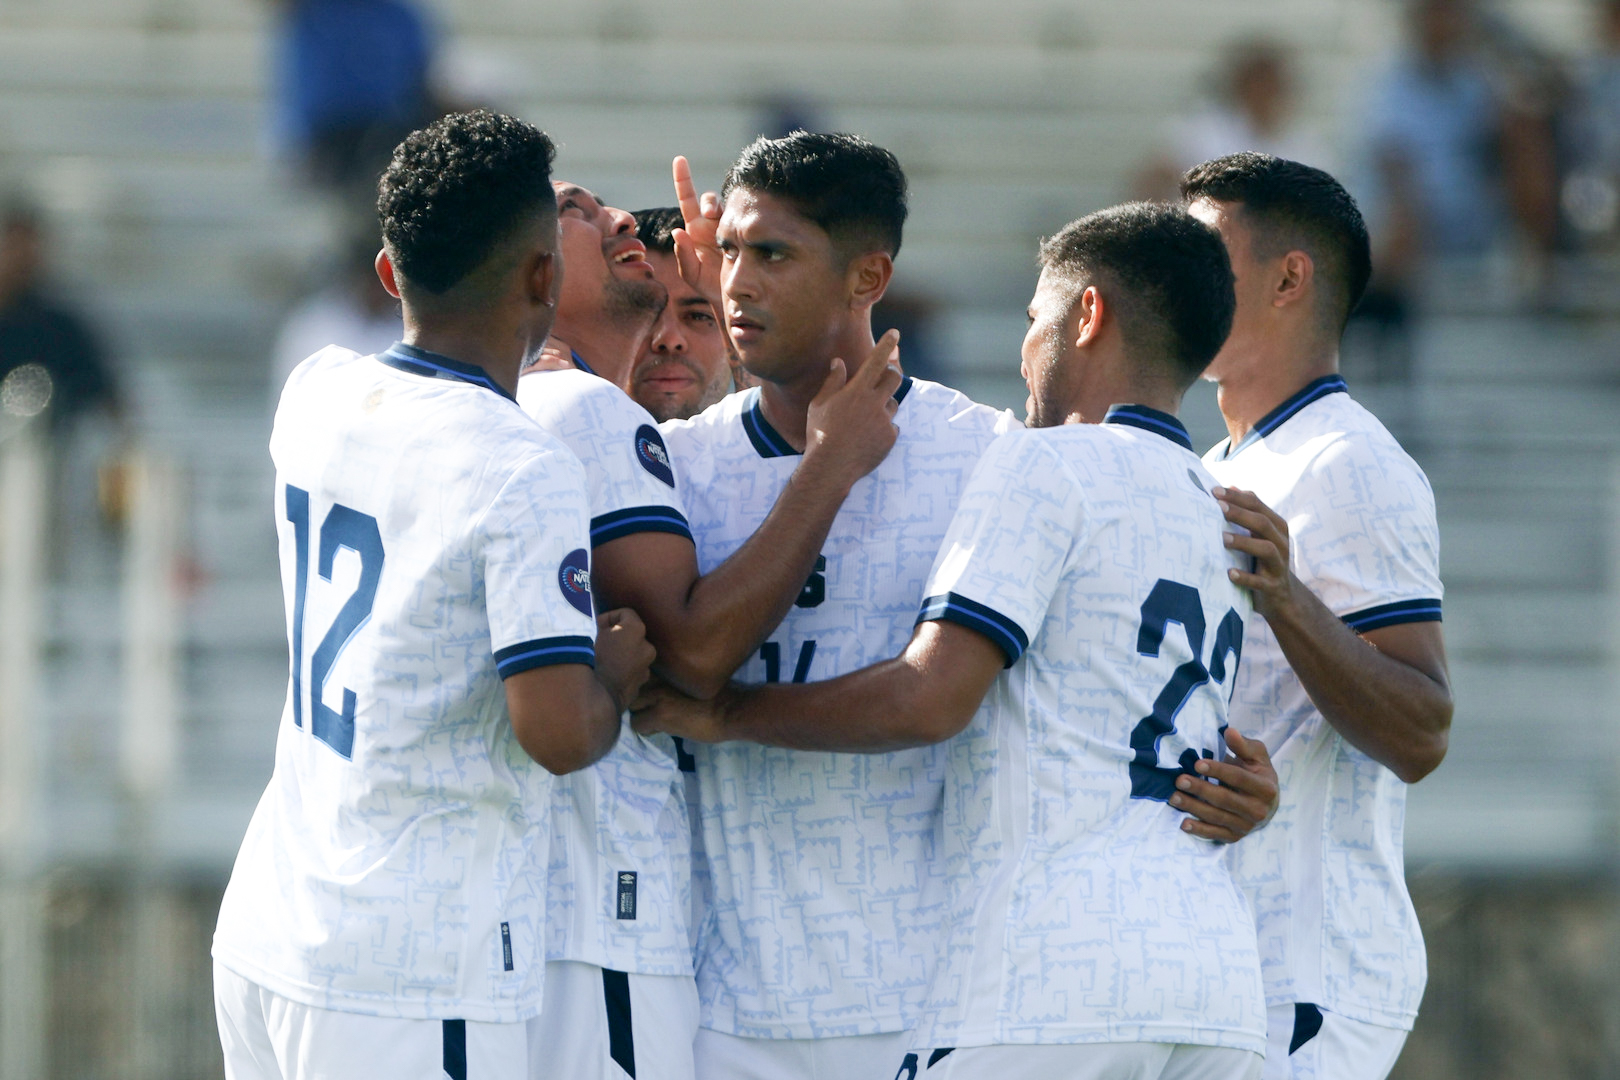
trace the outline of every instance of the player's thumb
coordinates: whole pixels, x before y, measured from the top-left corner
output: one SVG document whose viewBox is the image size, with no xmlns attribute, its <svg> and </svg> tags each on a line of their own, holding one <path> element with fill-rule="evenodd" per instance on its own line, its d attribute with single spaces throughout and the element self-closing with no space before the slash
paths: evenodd
<svg viewBox="0 0 1620 1080">
<path fill-rule="evenodd" d="M 1245 737 L 1234 727 L 1229 726 L 1224 733 L 1224 738 L 1228 748 L 1234 755 L 1242 759 L 1251 761 L 1257 759 L 1256 748 L 1259 744 L 1255 741 Z"/>
</svg>

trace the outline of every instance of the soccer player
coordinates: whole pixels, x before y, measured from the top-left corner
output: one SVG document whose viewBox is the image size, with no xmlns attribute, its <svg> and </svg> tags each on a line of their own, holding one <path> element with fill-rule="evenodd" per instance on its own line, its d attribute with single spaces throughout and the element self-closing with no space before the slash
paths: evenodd
<svg viewBox="0 0 1620 1080">
<path fill-rule="evenodd" d="M 1225 727 L 1248 602 L 1228 574 L 1235 561 L 1222 542 L 1222 512 L 1176 412 L 1184 392 L 1222 345 L 1233 315 L 1232 272 L 1217 234 L 1178 208 L 1137 204 L 1082 217 L 1045 243 L 1023 353 L 1031 430 L 1004 435 L 985 452 L 961 497 L 897 657 L 815 685 L 733 687 L 708 704 L 663 697 L 638 722 L 713 743 L 698 758 L 736 748 L 805 762 L 804 750 L 889 754 L 942 743 L 945 904 L 940 963 L 925 1000 L 899 1076 L 1040 1080 L 1258 1077 L 1266 1023 L 1252 916 L 1213 839 L 1236 840 L 1266 817 L 1277 797 L 1264 749 Z M 856 866 L 914 857 L 895 841 L 842 851 Z M 1207 825 L 1179 812 L 1202 787 Z M 886 820 L 891 799 L 867 792 L 868 812 Z M 1217 762 L 1224 730 L 1240 760 Z M 836 1075 L 880 1075 L 871 1063 Z"/>
<path fill-rule="evenodd" d="M 685 224 L 678 206 L 636 211 L 637 235 L 647 247 L 647 257 L 653 267 L 655 279 L 668 290 L 669 300 L 631 374 L 631 396 L 658 420 L 685 419 L 699 413 L 733 391 L 734 362 L 726 333 L 708 298 L 679 276 L 673 232 Z"/>
<path fill-rule="evenodd" d="M 696 1052 L 704 1077 L 889 1077 L 916 1026 L 937 953 L 944 900 L 939 829 L 945 758 L 939 747 L 919 747 L 872 755 L 804 751 L 735 742 L 695 747 L 703 839 L 714 894 L 699 946 L 698 980 L 704 1015 Z M 796 134 L 748 146 L 728 174 L 722 196 L 696 196 L 685 160 L 676 161 L 677 189 L 687 226 L 676 237 L 684 277 L 715 282 L 734 344 L 761 387 L 726 399 L 696 418 L 664 426 L 683 481 L 702 566 L 720 560 L 750 535 L 791 473 L 806 436 L 806 404 L 834 356 L 855 352 L 871 341 L 870 310 L 889 283 L 906 213 L 905 179 L 891 153 L 852 136 Z M 900 438 L 884 463 L 855 487 L 829 534 L 816 574 L 781 627 L 738 674 L 746 682 L 805 682 L 832 678 L 897 654 L 908 642 L 926 578 L 969 474 L 989 443 L 1018 424 L 938 384 L 908 379 L 898 389 Z"/>
<path fill-rule="evenodd" d="M 1248 621 L 1231 722 L 1272 747 L 1284 791 L 1278 817 L 1259 837 L 1230 851 L 1235 871 L 1255 903 L 1269 1008 L 1268 1079 L 1375 1080 L 1390 1072 L 1416 1015 L 1426 978 L 1424 943 L 1403 876 L 1402 836 L 1406 789 L 1438 766 L 1446 752 L 1452 705 L 1442 632 L 1438 534 L 1432 493 L 1425 475 L 1376 419 L 1350 397 L 1337 371 L 1340 335 L 1369 278 L 1368 235 L 1355 203 L 1340 184 L 1319 169 L 1247 152 L 1198 165 L 1182 181 L 1191 212 L 1220 229 L 1234 262 L 1238 301 L 1233 333 L 1209 369 L 1230 434 L 1204 460 L 1223 485 L 1228 519 L 1254 536 L 1234 535 L 1231 544 L 1257 561 L 1238 581 L 1252 590 L 1259 618 Z"/>
<path fill-rule="evenodd" d="M 781 620 L 805 587 L 833 519 L 851 486 L 883 458 L 895 440 L 892 394 L 900 376 L 886 367 L 895 339 L 865 344 L 861 368 L 827 376 L 812 412 L 818 445 L 802 462 L 755 537 L 701 577 L 675 473 L 654 418 L 621 389 L 655 305 L 624 302 L 637 289 L 663 295 L 627 212 L 606 206 L 578 185 L 558 183 L 557 192 L 566 271 L 548 352 L 573 357 L 575 370 L 536 370 L 519 380 L 519 402 L 545 428 L 583 461 L 590 487 L 593 587 L 604 604 L 631 606 L 646 622 L 649 640 L 662 648 L 658 669 L 664 678 L 700 696 L 714 693 Z M 668 736 L 645 739 L 627 730 L 606 759 L 559 782 L 555 810 L 546 999 L 544 1053 L 536 1074 L 607 1080 L 630 1072 L 642 1080 L 691 1080 L 698 1003 L 692 976 L 690 834 L 679 750 Z"/>
<path fill-rule="evenodd" d="M 403 303 L 404 341 L 375 357 L 329 347 L 300 365 L 287 382 L 274 425 L 275 504 L 291 652 L 290 692 L 282 716 L 273 775 L 252 819 L 223 902 L 214 942 L 216 1002 L 228 1078 L 246 1080 L 363 1076 L 433 1079 L 523 1075 L 529 1064 L 532 1019 L 542 1006 L 551 775 L 587 767 L 616 741 L 622 709 L 645 680 L 651 655 L 633 611 L 592 618 L 586 480 L 577 458 L 534 425 L 513 400 L 521 365 L 538 351 L 551 326 L 558 271 L 556 210 L 548 179 L 554 146 L 544 133 L 514 118 L 479 112 L 449 116 L 405 139 L 379 183 L 382 284 Z"/>
</svg>

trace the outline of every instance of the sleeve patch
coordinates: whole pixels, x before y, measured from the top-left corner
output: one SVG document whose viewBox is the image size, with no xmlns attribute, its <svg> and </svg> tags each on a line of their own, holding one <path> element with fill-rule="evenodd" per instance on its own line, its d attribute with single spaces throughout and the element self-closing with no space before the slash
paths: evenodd
<svg viewBox="0 0 1620 1080">
<path fill-rule="evenodd" d="M 648 506 L 623 509 L 594 518 L 591 523 L 591 543 L 594 548 L 621 537 L 646 532 L 662 532 L 693 539 L 687 520 L 679 511 L 667 506 Z"/>
<path fill-rule="evenodd" d="M 1442 602 L 1437 597 L 1403 601 L 1381 605 L 1343 616 L 1342 621 L 1358 634 L 1402 623 L 1442 621 Z"/>
<path fill-rule="evenodd" d="M 637 430 L 635 437 L 635 447 L 637 459 L 644 468 L 655 477 L 671 488 L 676 487 L 675 478 L 667 448 L 660 434 L 654 426 L 643 424 Z"/>
<path fill-rule="evenodd" d="M 594 642 L 587 636 L 560 636 L 521 643 L 499 650 L 494 655 L 499 675 L 503 679 L 538 667 L 562 664 L 582 664 L 595 667 Z"/>
<path fill-rule="evenodd" d="M 588 553 L 583 549 L 575 549 L 564 558 L 559 569 L 559 586 L 565 598 L 577 610 L 587 616 L 592 616 L 592 596 Z"/>
<path fill-rule="evenodd" d="M 1028 639 L 1023 630 L 1011 619 L 991 608 L 955 593 L 948 593 L 925 598 L 916 622 L 935 621 L 950 621 L 981 634 L 1002 650 L 1007 658 L 1005 667 L 1011 667 L 1028 648 Z"/>
</svg>

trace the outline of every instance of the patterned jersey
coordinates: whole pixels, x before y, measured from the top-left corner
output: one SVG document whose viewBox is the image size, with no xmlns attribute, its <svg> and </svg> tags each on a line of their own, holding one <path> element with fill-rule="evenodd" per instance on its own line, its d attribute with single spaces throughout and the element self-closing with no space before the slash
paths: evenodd
<svg viewBox="0 0 1620 1080">
<path fill-rule="evenodd" d="M 915 1043 L 926 1047 L 1097 1042 L 1174 1042 L 1265 1052 L 1266 1020 L 1252 914 L 1218 847 L 1180 830 L 1185 815 L 1167 804 L 1177 778 L 1199 758 L 1218 755 L 1250 604 L 1226 574 L 1237 562 L 1223 545 L 1223 517 L 1209 490 L 1213 485 L 1176 418 L 1143 406 L 1113 408 L 1103 425 L 1072 425 L 1005 436 L 988 451 L 969 484 L 929 581 L 919 620 L 944 619 L 971 628 L 1002 648 L 1009 664 L 962 735 L 950 742 L 944 815 L 949 902 L 944 954 Z"/>
<path fill-rule="evenodd" d="M 594 664 L 585 475 L 575 455 L 539 429 L 481 369 L 398 344 L 378 357 L 328 347 L 297 368 L 284 389 L 269 446 L 277 472 L 274 498 L 291 657 L 289 695 L 281 717 L 273 776 L 252 818 L 222 905 L 213 954 L 227 968 L 283 996 L 312 1006 L 390 1017 L 515 1022 L 538 1013 L 543 986 L 546 885 L 553 778 L 521 749 L 510 723 L 501 679 L 545 664 Z"/>
<path fill-rule="evenodd" d="M 1345 741 L 1311 703 L 1263 619 L 1253 619 L 1246 632 L 1244 663 L 1233 704 L 1232 724 L 1267 744 L 1281 782 L 1280 811 L 1267 828 L 1230 850 L 1232 865 L 1255 905 L 1269 1003 L 1307 1002 L 1358 1020 L 1410 1029 L 1426 982 L 1426 957 L 1418 921 L 1404 881 L 1403 839 L 1406 786 L 1394 774 Z M 1252 491 L 1289 522 L 1294 572 L 1330 609 L 1357 631 L 1441 618 L 1438 533 L 1432 492 L 1424 474 L 1374 416 L 1351 399 L 1337 375 L 1313 381 L 1262 420 L 1235 450 L 1223 440 L 1204 459 L 1220 482 Z"/>
<path fill-rule="evenodd" d="M 557 779 L 548 911 L 548 959 L 580 961 L 616 970 L 655 975 L 687 975 L 692 969 L 688 921 L 690 898 L 690 831 L 673 742 L 667 735 L 644 738 L 631 730 L 626 716 L 617 745 L 595 765 Z M 534 372 L 519 379 L 518 402 L 546 430 L 581 458 L 590 487 L 592 547 L 640 532 L 663 532 L 691 539 L 665 444 L 650 414 L 609 381 L 579 370 Z"/>
<path fill-rule="evenodd" d="M 810 1038 L 901 1031 L 914 1025 L 936 953 L 942 899 L 938 855 L 943 753 L 938 747 L 875 755 L 806 752 L 740 743 L 693 747 L 710 904 L 699 937 L 697 975 L 704 1026 L 729 1034 L 767 1038 Z M 963 487 L 985 446 L 1017 422 L 938 384 L 907 379 L 897 393 L 899 438 L 884 462 L 855 484 L 834 521 L 813 574 L 786 619 L 737 675 L 743 682 L 804 681 L 834 677 L 898 655 L 908 642 L 925 579 Z M 702 570 L 706 572 L 732 554 L 762 523 L 801 459 L 763 417 L 758 389 L 731 396 L 691 420 L 669 422 L 663 427 L 683 483 Z"/>
</svg>

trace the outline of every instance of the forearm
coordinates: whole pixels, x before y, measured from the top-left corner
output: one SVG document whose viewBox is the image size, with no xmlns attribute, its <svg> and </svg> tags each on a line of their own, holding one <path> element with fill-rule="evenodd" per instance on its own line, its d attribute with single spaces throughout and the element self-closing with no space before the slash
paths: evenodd
<svg viewBox="0 0 1620 1080">
<path fill-rule="evenodd" d="M 1408 663 L 1388 656 L 1345 624 L 1303 586 L 1293 603 L 1266 616 L 1286 657 L 1314 705 L 1346 740 L 1411 784 L 1438 766 L 1446 751 L 1452 707 L 1448 686 Z"/>
<path fill-rule="evenodd" d="M 764 522 L 730 558 L 694 583 L 687 596 L 681 629 L 659 644 L 661 662 L 682 690 L 699 697 L 712 697 L 784 619 L 811 576 L 828 533 L 849 489 L 848 483 L 807 459 L 795 472 Z"/>
<path fill-rule="evenodd" d="M 947 737 L 963 725 L 951 726 L 942 706 L 927 692 L 918 693 L 918 676 L 903 656 L 829 681 L 801 684 L 735 685 L 725 689 L 721 702 L 725 738 L 801 750 L 855 753 L 881 753 L 932 744 Z"/>
</svg>

